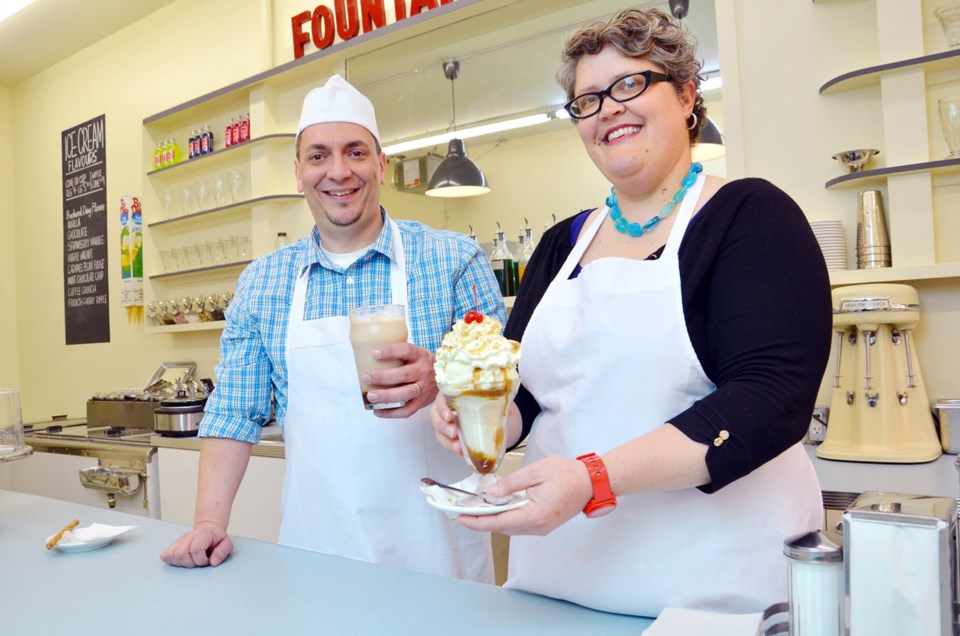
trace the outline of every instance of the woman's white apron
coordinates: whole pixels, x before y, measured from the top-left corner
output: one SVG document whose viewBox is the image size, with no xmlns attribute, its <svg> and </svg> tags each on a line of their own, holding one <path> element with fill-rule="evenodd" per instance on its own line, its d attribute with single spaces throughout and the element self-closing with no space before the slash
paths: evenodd
<svg viewBox="0 0 960 636">
<path fill-rule="evenodd" d="M 492 583 L 493 577 L 490 535 L 471 532 L 452 523 L 445 515 L 427 505 L 418 480 L 427 475 L 449 484 L 463 478 L 468 471 L 461 458 L 443 449 L 435 440 L 426 407 L 406 420 L 379 419 L 363 407 L 349 335 L 349 319 L 345 317 L 303 320 L 308 276 L 307 268 L 299 275 L 288 320 L 287 363 L 289 381 L 288 408 L 284 428 L 286 471 L 282 497 L 283 516 L 279 540 L 282 544 L 355 559 L 440 575 Z M 406 269 L 400 229 L 390 220 L 394 250 L 391 266 L 392 303 L 407 305 Z"/>
<path fill-rule="evenodd" d="M 656 617 L 664 607 L 688 607 L 729 611 L 756 611 L 787 598 L 787 572 L 781 544 L 788 534 L 821 527 L 822 515 L 819 484 L 805 451 L 798 443 L 770 462 L 712 495 L 693 488 L 622 496 L 617 511 L 595 520 L 579 515 L 545 537 L 512 537 L 508 585 L 607 611 Z M 701 176 L 682 202 L 661 259 L 650 261 L 616 258 L 602 258 L 588 264 L 574 280 L 567 280 L 608 213 L 605 209 L 583 234 L 531 317 L 522 342 L 521 378 L 543 409 L 533 425 L 524 463 L 550 456 L 574 457 L 589 452 L 603 453 L 656 428 L 716 389 L 701 366 L 686 329 L 681 293 L 678 257 L 679 245 L 693 213 L 705 178 Z"/>
</svg>

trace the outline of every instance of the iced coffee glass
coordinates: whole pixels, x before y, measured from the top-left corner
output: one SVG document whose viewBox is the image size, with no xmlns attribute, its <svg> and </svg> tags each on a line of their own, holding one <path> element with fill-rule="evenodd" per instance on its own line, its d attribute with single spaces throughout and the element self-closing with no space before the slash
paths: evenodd
<svg viewBox="0 0 960 636">
<path fill-rule="evenodd" d="M 382 387 L 364 384 L 361 378 L 367 372 L 401 366 L 402 362 L 394 359 L 380 360 L 374 358 L 373 351 L 387 344 L 407 342 L 408 334 L 405 317 L 405 307 L 401 305 L 372 305 L 349 308 L 350 340 L 354 354 L 364 407 L 367 411 L 402 407 L 405 402 L 371 404 L 367 398 L 368 392 Z"/>
</svg>

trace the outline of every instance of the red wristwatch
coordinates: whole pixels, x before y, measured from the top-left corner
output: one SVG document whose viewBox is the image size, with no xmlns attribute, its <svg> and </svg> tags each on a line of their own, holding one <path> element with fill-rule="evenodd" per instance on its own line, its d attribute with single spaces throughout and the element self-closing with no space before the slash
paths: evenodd
<svg viewBox="0 0 960 636">
<path fill-rule="evenodd" d="M 576 458 L 586 464 L 593 488 L 593 496 L 582 511 L 589 518 L 594 518 L 602 516 L 614 511 L 617 506 L 617 500 L 610 486 L 609 479 L 606 468 L 601 458 L 594 453 L 589 453 Z"/>
</svg>

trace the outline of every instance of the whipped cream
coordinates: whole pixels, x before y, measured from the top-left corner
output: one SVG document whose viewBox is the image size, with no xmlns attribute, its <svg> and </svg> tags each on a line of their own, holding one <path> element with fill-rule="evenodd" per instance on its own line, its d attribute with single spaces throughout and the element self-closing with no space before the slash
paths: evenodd
<svg viewBox="0 0 960 636">
<path fill-rule="evenodd" d="M 446 395 L 453 395 L 467 391 L 512 390 L 519 378 L 516 368 L 520 358 L 520 343 L 501 336 L 501 323 L 493 317 L 483 315 L 482 322 L 457 320 L 450 332 L 445 335 L 434 365 L 438 387 Z"/>
</svg>

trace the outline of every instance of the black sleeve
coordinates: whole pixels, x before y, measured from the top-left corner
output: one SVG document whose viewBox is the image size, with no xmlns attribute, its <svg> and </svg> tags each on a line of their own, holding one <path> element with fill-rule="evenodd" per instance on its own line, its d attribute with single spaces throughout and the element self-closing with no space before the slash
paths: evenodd
<svg viewBox="0 0 960 636">
<path fill-rule="evenodd" d="M 505 337 L 522 342 L 523 335 L 533 313 L 548 287 L 571 252 L 570 227 L 576 215 L 559 222 L 545 232 L 533 253 L 524 273 L 515 301 L 504 330 Z M 528 436 L 533 422 L 542 409 L 529 392 L 521 383 L 515 402 L 520 410 L 523 428 L 518 445 Z"/>
<path fill-rule="evenodd" d="M 791 198 L 768 182 L 756 178 L 729 182 L 702 208 L 689 227 L 680 248 L 680 270 L 688 332 L 703 368 L 717 389 L 669 421 L 686 435 L 709 446 L 706 461 L 712 481 L 700 490 L 712 492 L 751 472 L 802 439 L 807 429 L 830 351 L 832 324 L 829 280 L 822 254 L 804 214 Z M 730 436 L 717 445 L 723 430 Z"/>
</svg>

